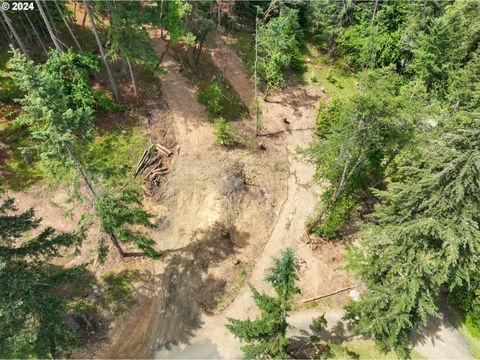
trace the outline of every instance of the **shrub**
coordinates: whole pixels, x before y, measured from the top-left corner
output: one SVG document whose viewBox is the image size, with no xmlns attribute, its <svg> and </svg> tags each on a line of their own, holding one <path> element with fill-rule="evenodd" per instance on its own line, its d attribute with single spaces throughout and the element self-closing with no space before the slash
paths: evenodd
<svg viewBox="0 0 480 360">
<path fill-rule="evenodd" d="M 205 88 L 199 89 L 197 97 L 199 103 L 206 106 L 207 112 L 211 115 L 217 115 L 222 111 L 222 107 L 221 103 L 223 95 L 222 91 L 217 84 L 212 84 Z"/>
<path fill-rule="evenodd" d="M 324 329 L 327 326 L 328 322 L 326 319 L 324 314 L 320 315 L 320 316 L 313 318 L 313 324 L 316 329 L 320 331 Z"/>
<path fill-rule="evenodd" d="M 230 123 L 228 123 L 224 118 L 220 117 L 214 120 L 216 142 L 222 145 L 227 146 L 232 146 L 235 141 L 235 137 L 233 129 Z"/>
<path fill-rule="evenodd" d="M 335 121 L 341 117 L 342 104 L 339 99 L 335 96 L 329 104 L 323 101 L 318 110 L 317 121 L 316 123 L 315 134 L 320 137 L 324 137 L 330 133 L 330 127 Z"/>
<path fill-rule="evenodd" d="M 480 312 L 478 311 L 472 311 L 468 313 L 467 314 L 465 320 L 465 325 L 470 332 L 477 338 L 480 338 Z"/>
<path fill-rule="evenodd" d="M 310 78 L 310 81 L 313 83 L 317 83 L 318 81 L 317 77 L 314 75 Z"/>
<path fill-rule="evenodd" d="M 133 291 L 133 287 L 127 277 L 125 273 L 114 274 L 110 272 L 101 277 L 104 282 L 105 286 L 103 300 L 105 306 L 110 309 L 115 313 L 119 314 L 124 312 L 130 308 L 134 304 Z"/>
<path fill-rule="evenodd" d="M 352 198 L 343 198 L 334 203 L 331 208 L 328 212 L 325 217 L 317 227 L 313 229 L 313 233 L 319 236 L 325 237 L 329 239 L 336 237 L 346 221 L 349 220 L 354 209 L 355 209 L 356 203 Z"/>
</svg>

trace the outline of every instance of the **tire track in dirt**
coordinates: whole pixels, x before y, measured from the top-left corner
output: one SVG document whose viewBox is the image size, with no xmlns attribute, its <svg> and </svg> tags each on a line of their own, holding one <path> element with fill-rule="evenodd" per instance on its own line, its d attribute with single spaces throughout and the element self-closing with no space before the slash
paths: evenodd
<svg viewBox="0 0 480 360">
<path fill-rule="evenodd" d="M 225 38 L 217 32 L 213 32 L 211 36 L 214 42 L 208 48 L 210 51 L 211 57 L 216 66 L 220 69 L 225 77 L 239 96 L 242 101 L 247 107 L 251 107 L 254 103 L 255 99 L 254 98 L 253 85 L 248 76 L 244 68 L 242 61 L 237 54 L 232 51 L 225 42 Z"/>
</svg>

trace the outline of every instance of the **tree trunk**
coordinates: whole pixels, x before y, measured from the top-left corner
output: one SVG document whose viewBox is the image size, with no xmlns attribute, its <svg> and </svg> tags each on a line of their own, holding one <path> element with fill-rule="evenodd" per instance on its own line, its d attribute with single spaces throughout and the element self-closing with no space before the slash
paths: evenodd
<svg viewBox="0 0 480 360">
<path fill-rule="evenodd" d="M 59 42 L 51 26 L 47 17 L 39 0 L 35 0 L 41 16 L 47 28 L 47 30 L 57 50 L 61 51 L 59 52 L 64 52 L 64 51 Z"/>
<path fill-rule="evenodd" d="M 13 26 L 8 16 L 1 6 L 0 10 L 5 21 L 8 27 L 19 47 L 24 54 L 28 59 L 32 59 L 28 53 L 24 44 Z"/>
<path fill-rule="evenodd" d="M 64 16 L 59 5 L 58 4 L 57 0 L 54 0 L 55 5 L 63 21 L 66 26 L 69 33 L 73 39 L 76 45 L 80 52 L 83 52 L 83 50 L 80 44 L 72 30 L 67 20 Z"/>
<path fill-rule="evenodd" d="M 132 83 L 133 90 L 134 92 L 134 96 L 137 97 L 137 91 L 136 86 L 135 79 L 133 71 L 129 57 L 125 55 L 126 62 L 127 62 L 131 79 Z"/>
<path fill-rule="evenodd" d="M 189 44 L 188 47 L 188 55 L 190 67 L 193 69 L 195 65 L 195 52 L 196 48 L 195 44 L 193 45 Z"/>
<path fill-rule="evenodd" d="M 98 197 L 98 196 L 85 170 L 73 153 L 71 146 L 67 144 L 66 147 L 68 153 L 70 157 L 74 162 L 77 169 L 80 173 L 82 178 L 91 194 L 94 204 Z M 104 230 L 110 239 L 112 243 L 119 253 L 121 257 L 128 257 L 145 256 L 144 252 L 125 252 L 122 248 L 115 234 L 110 230 Z"/>
<path fill-rule="evenodd" d="M 92 31 L 95 37 L 98 47 L 100 51 L 101 57 L 107 71 L 107 73 L 112 90 L 113 96 L 115 100 L 118 100 L 118 94 L 116 86 L 111 69 L 106 59 L 105 52 L 99 36 L 96 29 L 93 17 L 90 10 L 88 6 L 87 0 L 83 0 L 88 17 L 92 27 Z"/>
<path fill-rule="evenodd" d="M 165 42 L 165 46 L 164 50 L 161 54 L 159 58 L 159 61 L 157 67 L 162 63 L 164 57 L 168 51 L 170 47 L 170 42 L 166 41 Z"/>
<path fill-rule="evenodd" d="M 221 0 L 217 0 L 217 28 L 220 28 L 221 22 Z"/>
<path fill-rule="evenodd" d="M 161 0 L 160 7 L 160 36 L 162 39 L 164 35 L 163 24 L 163 12 L 164 0 Z"/>
<path fill-rule="evenodd" d="M 48 54 L 48 52 L 45 46 L 35 27 L 31 21 L 28 15 L 28 12 L 24 12 L 24 14 L 27 19 L 28 23 L 29 23 L 36 38 L 42 49 L 45 53 L 46 54 Z"/>
<path fill-rule="evenodd" d="M 375 18 L 378 6 L 378 0 L 375 0 L 373 11 L 372 17 L 371 20 L 371 24 L 373 24 L 375 20 Z"/>
<path fill-rule="evenodd" d="M 39 16 L 39 12 L 35 12 L 35 13 L 37 16 L 38 28 L 40 29 L 44 39 L 47 39 L 49 36 L 47 32 L 46 33 L 46 28 L 44 23 L 40 15 Z M 36 24 L 32 22 L 34 25 L 35 26 Z"/>
<path fill-rule="evenodd" d="M 87 13 L 85 9 L 84 15 L 82 21 L 82 47 L 85 47 L 85 26 L 87 15 Z"/>
<path fill-rule="evenodd" d="M 59 37 L 61 33 L 57 28 L 55 23 L 53 17 L 52 17 L 48 7 L 47 0 L 43 0 L 44 4 L 44 9 L 48 19 L 49 19 L 51 26 L 54 32 L 57 37 L 57 39 L 60 43 Z"/>
<path fill-rule="evenodd" d="M 19 18 L 22 26 L 27 37 L 28 43 L 33 42 L 33 39 L 31 33 L 26 26 L 24 20 L 23 22 L 21 15 Z"/>
<path fill-rule="evenodd" d="M 137 97 L 137 92 L 135 79 L 133 71 L 129 57 L 126 55 L 124 46 L 123 45 L 122 41 L 122 37 L 119 43 L 119 47 L 121 55 L 122 63 L 124 69 L 123 69 L 125 73 L 128 71 L 130 79 L 131 80 L 134 93 L 134 96 Z M 113 26 L 115 30 L 118 34 L 122 35 L 122 31 L 121 30 L 113 19 L 112 14 L 113 13 L 109 12 L 109 19 L 111 26 Z M 114 4 L 116 5 L 115 2 L 114 0 Z M 128 22 L 127 25 L 128 27 Z M 125 68 L 126 65 L 126 70 Z"/>
<path fill-rule="evenodd" d="M 16 43 L 15 42 L 14 38 L 12 37 L 11 33 L 7 27 L 3 19 L 0 16 L 0 23 L 2 27 L 4 33 L 7 41 L 12 44 Z"/>
</svg>

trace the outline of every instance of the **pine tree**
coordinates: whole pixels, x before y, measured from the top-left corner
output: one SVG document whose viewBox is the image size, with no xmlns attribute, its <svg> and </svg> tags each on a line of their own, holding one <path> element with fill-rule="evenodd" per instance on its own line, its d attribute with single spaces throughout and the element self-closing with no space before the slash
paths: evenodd
<svg viewBox="0 0 480 360">
<path fill-rule="evenodd" d="M 228 319 L 229 323 L 227 327 L 234 336 L 248 343 L 241 348 L 247 359 L 270 357 L 277 358 L 287 359 L 288 355 L 286 351 L 289 341 L 286 335 L 288 324 L 286 320 L 291 309 L 292 301 L 293 297 L 300 292 L 296 284 L 298 277 L 296 272 L 300 266 L 294 256 L 292 249 L 288 248 L 282 252 L 280 258 L 273 258 L 274 264 L 267 272 L 265 280 L 272 286 L 276 294 L 275 298 L 257 290 L 251 285 L 250 286 L 255 303 L 261 311 L 260 316 L 254 320 L 246 320 Z"/>
</svg>

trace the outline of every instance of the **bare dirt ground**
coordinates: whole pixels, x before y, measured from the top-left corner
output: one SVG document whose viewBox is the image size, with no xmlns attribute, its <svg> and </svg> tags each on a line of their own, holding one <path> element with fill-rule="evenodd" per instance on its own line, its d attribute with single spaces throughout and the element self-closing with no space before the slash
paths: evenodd
<svg viewBox="0 0 480 360">
<path fill-rule="evenodd" d="M 247 74 L 246 73 L 242 61 L 237 54 L 230 49 L 226 43 L 223 36 L 217 32 L 212 34 L 213 45 L 207 48 L 210 52 L 211 58 L 216 65 L 223 73 L 225 77 L 243 102 L 247 107 L 251 107 L 254 103 L 254 93 L 252 90 L 252 85 Z"/>
<path fill-rule="evenodd" d="M 277 139 L 266 139 L 268 148 L 278 146 L 278 150 L 265 152 L 244 148 L 240 148 L 228 151 L 214 143 L 212 124 L 208 121 L 202 106 L 198 104 L 195 90 L 180 72 L 178 64 L 170 55 L 166 55 L 163 64 L 168 73 L 160 79 L 163 96 L 168 106 L 168 114 L 163 116 L 170 119 L 175 131 L 176 144 L 172 172 L 158 189 L 147 188 L 145 204 L 148 210 L 158 215 L 156 230 L 160 247 L 166 251 L 166 259 L 155 262 L 150 274 L 152 291 L 146 291 L 143 299 L 132 311 L 116 321 L 106 341 L 88 355 L 103 358 L 136 358 L 151 357 L 155 349 L 172 347 L 177 344 L 186 343 L 203 324 L 203 313 L 217 313 L 219 300 L 228 299 L 240 271 L 247 270 L 268 239 L 272 226 L 284 201 L 288 170 L 277 165 L 287 163 L 286 151 Z M 163 51 L 163 42 L 152 33 L 159 51 Z M 161 120 L 153 115 L 150 119 L 154 131 L 155 122 Z"/>
</svg>

